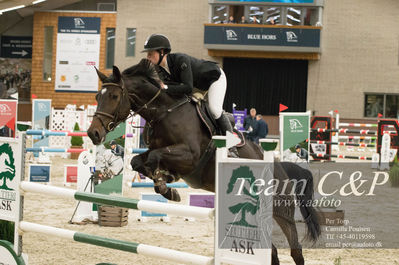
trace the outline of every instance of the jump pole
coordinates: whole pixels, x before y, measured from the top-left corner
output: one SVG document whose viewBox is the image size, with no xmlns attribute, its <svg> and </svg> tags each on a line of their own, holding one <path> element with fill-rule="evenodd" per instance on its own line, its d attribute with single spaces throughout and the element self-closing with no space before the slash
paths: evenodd
<svg viewBox="0 0 399 265">
<path fill-rule="evenodd" d="M 53 196 L 73 199 L 88 202 L 125 208 L 138 210 L 183 216 L 188 216 L 198 218 L 213 218 L 214 214 L 214 209 L 199 207 L 175 204 L 167 204 L 159 202 L 150 201 L 134 199 L 122 197 L 106 195 L 96 193 L 82 192 L 76 191 L 72 189 L 57 187 L 30 182 L 22 181 L 20 187 L 23 191 L 50 195 Z"/>
<path fill-rule="evenodd" d="M 179 263 L 205 265 L 209 265 L 213 264 L 213 258 L 165 248 L 158 247 L 137 243 L 102 237 L 78 232 L 70 230 L 52 227 L 24 221 L 21 221 L 19 227 L 24 232 L 32 232 L 49 235 L 50 236 L 63 238 L 72 241 L 84 243 L 99 246 L 143 255 L 171 261 Z"/>
</svg>

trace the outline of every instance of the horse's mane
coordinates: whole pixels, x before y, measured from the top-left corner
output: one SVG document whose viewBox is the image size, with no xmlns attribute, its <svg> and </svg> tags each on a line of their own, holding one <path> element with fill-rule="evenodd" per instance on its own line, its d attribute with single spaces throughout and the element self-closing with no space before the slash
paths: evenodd
<svg viewBox="0 0 399 265">
<path fill-rule="evenodd" d="M 151 63 L 152 62 L 147 59 L 142 59 L 139 64 L 133 66 L 128 68 L 122 72 L 122 75 L 126 77 L 143 76 L 144 76 L 153 84 L 159 88 L 160 88 L 161 79 L 160 79 L 157 71 L 155 65 Z"/>
</svg>

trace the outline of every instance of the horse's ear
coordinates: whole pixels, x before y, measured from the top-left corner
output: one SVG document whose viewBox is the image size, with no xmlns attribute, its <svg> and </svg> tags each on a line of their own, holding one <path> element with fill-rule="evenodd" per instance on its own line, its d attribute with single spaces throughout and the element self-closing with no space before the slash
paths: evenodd
<svg viewBox="0 0 399 265">
<path fill-rule="evenodd" d="M 120 71 L 118 67 L 114 65 L 113 68 L 113 77 L 115 78 L 116 82 L 119 82 L 121 79 L 121 75 Z"/>
<path fill-rule="evenodd" d="M 102 73 L 95 67 L 94 67 L 96 71 L 98 76 L 103 83 L 104 83 L 107 78 L 107 76 Z"/>
</svg>

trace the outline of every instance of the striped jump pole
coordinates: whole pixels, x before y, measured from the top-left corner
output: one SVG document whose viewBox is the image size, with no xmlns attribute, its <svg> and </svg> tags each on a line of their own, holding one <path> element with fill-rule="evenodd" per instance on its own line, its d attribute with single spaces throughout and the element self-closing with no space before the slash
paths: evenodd
<svg viewBox="0 0 399 265">
<path fill-rule="evenodd" d="M 84 151 L 87 151 L 87 149 L 83 149 L 65 148 L 60 148 L 42 147 L 32 147 L 30 148 L 26 148 L 26 152 L 48 152 L 65 153 L 80 153 Z"/>
<path fill-rule="evenodd" d="M 154 187 L 154 183 L 152 182 L 132 182 L 132 187 L 141 188 L 150 188 Z M 167 187 L 174 188 L 188 188 L 188 185 L 186 183 L 180 182 L 177 182 L 173 183 L 166 183 Z"/>
<path fill-rule="evenodd" d="M 328 129 L 316 128 L 312 128 L 310 129 L 314 132 L 330 132 L 347 133 L 353 133 L 365 135 L 377 135 L 377 131 L 365 130 L 359 130 L 341 129 Z"/>
<path fill-rule="evenodd" d="M 158 247 L 137 243 L 102 237 L 78 232 L 70 230 L 52 227 L 24 221 L 20 221 L 19 228 L 24 232 L 32 232 L 44 234 L 54 237 L 58 237 L 73 241 L 109 248 L 123 251 L 152 257 L 160 259 L 164 259 L 169 261 L 188 264 L 209 265 L 213 264 L 214 258 L 165 248 Z"/>
<path fill-rule="evenodd" d="M 357 139 L 358 140 L 368 140 L 373 141 L 377 140 L 377 137 L 373 136 L 343 136 L 339 135 L 338 138 L 338 139 L 353 140 Z"/>
<path fill-rule="evenodd" d="M 28 135 L 45 136 L 79 136 L 86 137 L 88 136 L 86 131 L 73 132 L 69 131 L 61 131 L 43 130 L 34 130 L 30 129 L 26 131 L 27 136 Z M 124 136 L 131 139 L 133 136 L 133 134 L 129 133 Z"/>
<path fill-rule="evenodd" d="M 27 130 L 26 133 L 27 135 L 31 135 L 48 136 L 80 136 L 84 137 L 87 136 L 87 132 L 78 132 L 62 131 L 58 131 L 40 130 Z"/>
<path fill-rule="evenodd" d="M 310 141 L 311 143 L 324 144 L 336 145 L 343 146 L 350 146 L 367 147 L 375 147 L 375 145 L 373 144 L 354 143 L 339 142 L 323 141 L 312 140 Z"/>
<path fill-rule="evenodd" d="M 378 124 L 371 124 L 355 123 L 339 123 L 339 127 L 360 127 L 377 128 L 378 126 Z M 394 126 L 392 125 L 388 125 L 385 127 L 390 128 L 394 128 Z"/>
<path fill-rule="evenodd" d="M 90 202 L 105 205 L 116 206 L 118 207 L 132 209 L 160 213 L 199 218 L 214 218 L 214 209 L 176 204 L 167 204 L 160 202 L 133 199 L 129 198 L 105 195 L 96 193 L 81 192 L 70 189 L 57 187 L 30 182 L 22 181 L 20 185 L 21 189 L 25 191 L 73 199 L 80 201 Z"/>
<path fill-rule="evenodd" d="M 321 158 L 329 158 L 327 157 L 336 158 L 349 159 L 366 160 L 372 160 L 372 157 L 356 156 L 339 155 L 335 155 L 329 154 L 331 155 L 326 154 L 312 153 L 310 153 L 310 155 L 315 156 Z"/>
</svg>

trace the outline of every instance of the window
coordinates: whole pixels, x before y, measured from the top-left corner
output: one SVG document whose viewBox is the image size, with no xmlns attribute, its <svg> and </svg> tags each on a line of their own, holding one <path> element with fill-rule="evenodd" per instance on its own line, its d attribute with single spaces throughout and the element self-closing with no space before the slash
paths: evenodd
<svg viewBox="0 0 399 265">
<path fill-rule="evenodd" d="M 212 19 L 212 23 L 217 23 L 215 24 L 224 23 L 226 20 L 227 22 L 227 6 L 213 6 Z"/>
<path fill-rule="evenodd" d="M 385 118 L 390 118 L 399 119 L 399 95 L 386 95 L 385 110 Z"/>
<path fill-rule="evenodd" d="M 379 117 L 399 119 L 399 95 L 389 94 L 365 94 L 365 108 L 364 117 Z"/>
<path fill-rule="evenodd" d="M 115 50 L 115 28 L 107 28 L 106 31 L 106 68 L 108 69 L 112 68 L 114 64 Z"/>
<path fill-rule="evenodd" d="M 248 22 L 251 23 L 258 24 L 262 24 L 263 22 L 263 16 L 264 12 L 262 8 L 257 6 L 250 6 L 249 9 L 249 17 Z"/>
<path fill-rule="evenodd" d="M 126 57 L 134 57 L 135 55 L 136 34 L 136 28 L 127 28 L 126 33 Z"/>
<path fill-rule="evenodd" d="M 51 81 L 52 79 L 52 68 L 53 48 L 53 27 L 51 26 L 48 26 L 44 27 L 44 43 L 43 64 L 43 80 L 46 81 Z"/>
<path fill-rule="evenodd" d="M 300 8 L 296 8 L 290 7 L 288 8 L 287 9 L 287 25 L 291 26 L 294 25 L 300 25 L 301 23 L 301 19 L 302 9 Z"/>
<path fill-rule="evenodd" d="M 270 25 L 277 24 L 282 24 L 281 17 L 281 11 L 279 7 L 265 7 L 264 9 L 265 17 L 264 22 L 265 20 L 265 24 L 272 24 Z"/>
</svg>

